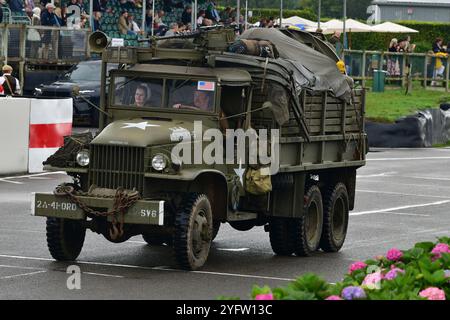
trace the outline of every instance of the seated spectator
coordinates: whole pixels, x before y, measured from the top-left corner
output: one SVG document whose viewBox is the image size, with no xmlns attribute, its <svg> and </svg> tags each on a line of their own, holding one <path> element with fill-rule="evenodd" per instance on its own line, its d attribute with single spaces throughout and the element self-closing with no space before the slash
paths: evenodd
<svg viewBox="0 0 450 320">
<path fill-rule="evenodd" d="M 174 36 L 178 34 L 179 30 L 179 28 L 178 23 L 174 22 L 176 23 L 171 23 L 170 26 L 169 30 L 166 32 L 165 36 Z"/>
<path fill-rule="evenodd" d="M 226 24 L 230 24 L 232 22 L 232 18 L 231 15 L 232 11 L 231 7 L 226 7 L 224 11 L 222 11 L 220 17 L 221 17 L 221 21 Z"/>
<path fill-rule="evenodd" d="M 191 23 L 192 21 L 192 8 L 189 4 L 185 9 L 182 14 L 181 21 L 184 25 L 187 25 Z"/>
<path fill-rule="evenodd" d="M 159 29 L 162 25 L 166 25 L 163 22 L 163 18 L 165 15 L 165 11 L 163 10 L 159 10 L 155 15 L 154 19 L 155 29 Z"/>
<path fill-rule="evenodd" d="M 128 24 L 129 34 L 133 34 L 135 35 L 140 34 L 142 33 L 138 25 L 134 20 L 134 15 L 130 14 L 127 19 Z"/>
<path fill-rule="evenodd" d="M 119 32 L 123 35 L 125 35 L 129 34 L 128 21 L 127 22 L 128 16 L 128 12 L 126 11 L 122 11 L 118 22 L 118 26 Z"/>
<path fill-rule="evenodd" d="M 197 24 L 198 26 L 202 26 L 203 25 L 203 21 L 206 17 L 206 11 L 204 10 L 200 10 L 198 13 Z"/>
<path fill-rule="evenodd" d="M 9 0 L 9 7 L 12 13 L 13 12 L 23 12 L 24 10 L 24 8 L 23 1 L 19 0 Z"/>
<path fill-rule="evenodd" d="M 443 39 L 441 38 L 437 38 L 433 44 L 432 49 L 434 53 L 442 52 L 446 52 L 446 51 L 443 47 Z"/>
<path fill-rule="evenodd" d="M 95 11 L 97 12 L 94 12 L 94 16 L 93 29 L 94 33 L 96 31 L 102 31 L 100 22 L 102 15 L 103 14 L 99 11 Z"/>
</svg>

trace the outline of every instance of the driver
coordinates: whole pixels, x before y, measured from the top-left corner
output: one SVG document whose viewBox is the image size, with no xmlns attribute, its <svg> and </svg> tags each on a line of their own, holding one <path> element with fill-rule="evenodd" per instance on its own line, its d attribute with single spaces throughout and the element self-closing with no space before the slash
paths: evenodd
<svg viewBox="0 0 450 320">
<path fill-rule="evenodd" d="M 205 111 L 211 111 L 211 107 L 210 102 L 211 100 L 209 92 L 208 92 L 197 90 L 194 91 L 193 102 L 193 106 L 186 105 L 180 104 L 175 104 L 172 108 L 179 109 L 189 109 Z"/>
<path fill-rule="evenodd" d="M 151 98 L 152 93 L 150 88 L 144 84 L 141 84 L 137 86 L 134 98 L 135 100 L 135 105 L 138 107 L 145 107 L 145 106 Z"/>
</svg>

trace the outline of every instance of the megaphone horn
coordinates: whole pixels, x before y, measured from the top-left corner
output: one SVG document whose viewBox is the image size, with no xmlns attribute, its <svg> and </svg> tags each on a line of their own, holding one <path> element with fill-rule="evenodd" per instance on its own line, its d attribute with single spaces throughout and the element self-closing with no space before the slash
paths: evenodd
<svg viewBox="0 0 450 320">
<path fill-rule="evenodd" d="M 96 53 L 102 53 L 104 49 L 106 49 L 109 45 L 111 41 L 111 39 L 104 33 L 100 31 L 96 31 L 89 36 L 89 41 L 90 51 Z"/>
</svg>

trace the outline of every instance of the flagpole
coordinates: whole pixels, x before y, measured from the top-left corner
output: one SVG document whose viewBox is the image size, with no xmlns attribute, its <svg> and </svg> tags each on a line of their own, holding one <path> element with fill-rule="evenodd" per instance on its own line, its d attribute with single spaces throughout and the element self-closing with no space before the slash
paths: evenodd
<svg viewBox="0 0 450 320">
<path fill-rule="evenodd" d="M 197 30 L 198 11 L 198 0 L 195 0 L 194 3 L 194 14 L 193 29 L 194 31 Z"/>
<path fill-rule="evenodd" d="M 321 0 L 319 0 L 318 7 L 318 29 L 320 29 L 321 19 Z"/>
<path fill-rule="evenodd" d="M 280 28 L 282 28 L 283 24 L 282 25 L 283 15 L 283 0 L 281 0 L 280 3 L 280 21 L 279 25 L 280 23 Z"/>
<path fill-rule="evenodd" d="M 157 0 L 152 0 L 152 21 L 151 30 L 151 34 L 152 38 L 154 35 L 154 33 L 155 29 L 154 31 L 155 19 L 155 1 Z"/>
<path fill-rule="evenodd" d="M 343 16 L 344 14 L 343 21 L 343 35 L 344 45 L 344 49 L 346 49 L 348 48 L 347 39 L 346 27 L 347 11 L 347 0 L 344 0 L 343 7 Z"/>
<path fill-rule="evenodd" d="M 142 5 L 142 24 L 141 31 L 143 31 L 146 35 L 145 31 L 146 21 L 146 1 L 148 0 L 143 0 Z"/>
<path fill-rule="evenodd" d="M 243 29 L 247 30 L 248 20 L 248 0 L 246 0 L 245 5 L 245 28 Z"/>
</svg>

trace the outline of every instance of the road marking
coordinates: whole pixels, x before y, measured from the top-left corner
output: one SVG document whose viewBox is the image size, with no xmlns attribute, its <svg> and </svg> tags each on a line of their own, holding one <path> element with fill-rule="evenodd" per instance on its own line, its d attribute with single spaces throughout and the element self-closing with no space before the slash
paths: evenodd
<svg viewBox="0 0 450 320">
<path fill-rule="evenodd" d="M 80 274 L 85 274 L 90 275 L 106 277 L 121 278 L 126 278 L 123 276 L 115 275 L 105 274 L 97 273 L 87 272 L 83 272 Z"/>
<path fill-rule="evenodd" d="M 405 193 L 394 192 L 380 191 L 367 190 L 361 189 L 357 189 L 356 192 L 367 193 L 387 194 L 394 195 L 413 196 L 420 197 L 432 198 L 449 199 L 450 201 L 450 197 L 437 196 L 431 195 L 425 195 Z"/>
<path fill-rule="evenodd" d="M 397 174 L 397 172 L 388 172 L 384 173 L 368 175 L 357 175 L 357 178 L 363 178 L 380 177 L 389 176 Z"/>
<path fill-rule="evenodd" d="M 28 175 L 16 176 L 4 177 L 0 178 L 2 180 L 20 179 L 25 178 L 39 177 L 44 176 L 53 175 L 62 174 L 66 175 L 66 172 L 60 171 L 56 171 L 58 172 L 47 172 L 35 174 Z"/>
<path fill-rule="evenodd" d="M 216 250 L 224 251 L 235 252 L 241 252 L 246 251 L 251 249 L 247 248 L 216 248 Z"/>
<path fill-rule="evenodd" d="M 368 214 L 379 213 L 384 213 L 393 211 L 397 211 L 406 209 L 417 208 L 432 206 L 436 206 L 444 204 L 450 203 L 450 200 L 443 200 L 445 201 L 441 201 L 430 203 L 422 204 L 406 206 L 396 207 L 384 209 L 365 211 L 350 213 L 351 216 L 368 215 Z"/>
<path fill-rule="evenodd" d="M 15 266 L 9 265 L 0 265 L 0 268 L 12 268 L 28 270 L 45 270 L 41 268 L 31 267 Z"/>
<path fill-rule="evenodd" d="M 390 212 L 389 214 L 395 215 L 408 216 L 412 216 L 425 217 L 429 217 L 432 215 L 420 214 L 409 213 L 395 212 Z"/>
<path fill-rule="evenodd" d="M 48 272 L 44 270 L 45 271 L 39 271 L 27 273 L 15 275 L 9 276 L 0 277 L 0 280 L 9 279 L 19 277 L 28 276 L 44 273 Z"/>
<path fill-rule="evenodd" d="M 164 267 L 147 267 L 131 265 L 108 263 L 95 262 L 85 261 L 77 261 L 74 263 L 79 264 L 94 265 L 112 267 L 116 267 L 132 269 L 149 270 L 163 271 L 174 272 L 185 272 L 190 273 L 212 275 L 225 276 L 245 278 L 262 279 L 270 280 L 287 281 L 293 281 L 296 279 L 290 278 L 283 278 L 266 276 L 252 275 L 241 274 L 227 273 L 214 272 L 204 271 L 187 271 L 176 269 L 172 269 Z M 55 262 L 55 260 L 47 258 L 32 257 L 12 255 L 6 255 L 0 254 L 0 257 L 7 258 L 26 260 L 46 261 L 50 261 Z"/>
<path fill-rule="evenodd" d="M 367 159 L 367 161 L 406 161 L 425 160 L 450 160 L 450 157 L 417 157 L 415 158 L 385 158 L 371 159 Z"/>
<path fill-rule="evenodd" d="M 5 180 L 4 178 L 0 178 L 0 182 L 3 182 L 8 183 L 21 185 L 25 183 L 20 182 Z"/>
<path fill-rule="evenodd" d="M 414 187 L 426 187 L 435 188 L 437 187 L 441 189 L 443 188 L 445 189 L 449 189 L 450 187 L 450 186 L 446 186 L 438 185 L 440 186 L 435 185 L 423 184 L 402 183 L 398 182 L 391 182 L 390 180 L 389 184 L 392 185 L 396 185 Z M 386 181 L 380 180 L 363 180 L 362 183 L 386 183 Z"/>
<path fill-rule="evenodd" d="M 415 176 L 398 176 L 401 177 L 415 179 L 429 180 L 444 181 L 450 181 L 450 178 L 445 178 L 431 177 Z"/>
</svg>

